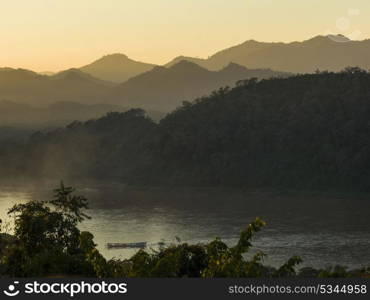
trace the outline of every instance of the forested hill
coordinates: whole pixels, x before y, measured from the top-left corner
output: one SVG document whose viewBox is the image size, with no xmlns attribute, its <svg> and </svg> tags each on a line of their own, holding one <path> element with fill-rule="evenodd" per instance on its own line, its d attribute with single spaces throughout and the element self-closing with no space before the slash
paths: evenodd
<svg viewBox="0 0 370 300">
<path fill-rule="evenodd" d="M 164 118 L 159 124 L 154 123 L 140 110 L 134 110 L 124 113 L 112 113 L 100 119 L 83 123 L 74 123 L 63 129 L 46 134 L 38 134 L 25 144 L 1 149 L 2 176 L 28 174 L 28 176 L 53 176 L 59 178 L 79 176 L 113 179 L 136 184 L 239 185 L 254 187 L 329 188 L 370 189 L 370 73 L 357 69 L 348 69 L 339 73 L 322 73 L 264 80 L 248 80 L 241 82 L 233 89 L 222 89 L 208 96 L 184 105 Z"/>
</svg>

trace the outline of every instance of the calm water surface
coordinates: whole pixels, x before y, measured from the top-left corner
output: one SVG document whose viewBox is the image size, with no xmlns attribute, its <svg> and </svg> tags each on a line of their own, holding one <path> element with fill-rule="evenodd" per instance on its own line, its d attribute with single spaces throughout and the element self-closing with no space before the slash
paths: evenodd
<svg viewBox="0 0 370 300">
<path fill-rule="evenodd" d="M 370 199 L 351 197 L 279 195 L 275 193 L 244 191 L 232 189 L 190 188 L 168 188 L 164 189 L 146 188 L 128 188 L 122 185 L 96 185 L 92 188 L 88 186 L 80 185 L 77 191 L 89 198 L 91 209 L 89 213 L 93 219 L 84 222 L 80 227 L 93 233 L 99 249 L 105 257 L 127 258 L 136 250 L 109 250 L 104 246 L 110 242 L 140 242 L 145 241 L 155 248 L 159 242 L 175 243 L 178 236 L 183 242 L 197 243 L 209 241 L 216 237 L 220 237 L 230 245 L 236 242 L 241 229 L 257 216 L 263 218 L 269 225 L 255 236 L 253 251 L 262 250 L 268 254 L 266 263 L 277 265 L 293 255 L 301 255 L 305 264 L 314 267 L 339 264 L 354 267 L 370 265 Z M 27 187 L 0 186 L 0 218 L 5 218 L 7 209 L 14 204 L 31 199 L 47 199 L 51 197 L 50 187 L 39 188 Z"/>
</svg>

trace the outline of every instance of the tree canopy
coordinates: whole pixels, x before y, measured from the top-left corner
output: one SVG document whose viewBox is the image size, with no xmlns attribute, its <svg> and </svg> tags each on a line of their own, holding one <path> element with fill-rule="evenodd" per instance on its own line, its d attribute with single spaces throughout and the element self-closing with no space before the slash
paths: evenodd
<svg viewBox="0 0 370 300">
<path fill-rule="evenodd" d="M 54 191 L 55 197 L 50 200 L 31 200 L 22 204 L 17 204 L 8 210 L 8 214 L 14 216 L 14 235 L 2 234 L 0 226 L 0 276 L 24 277 L 47 276 L 70 276 L 74 275 L 92 277 L 137 277 L 141 278 L 150 277 L 193 277 L 214 278 L 227 277 L 231 278 L 244 277 L 350 277 L 369 276 L 370 269 L 366 268 L 348 271 L 343 267 L 338 266 L 316 270 L 308 267 L 299 270 L 298 267 L 302 260 L 299 256 L 293 256 L 279 267 L 272 267 L 264 264 L 263 259 L 267 254 L 260 251 L 251 252 L 253 236 L 267 225 L 263 220 L 257 218 L 241 231 L 238 242 L 234 246 L 227 245 L 219 237 L 207 243 L 189 244 L 178 240 L 176 244 L 162 245 L 157 249 L 142 249 L 131 257 L 124 259 L 105 259 L 99 252 L 93 240 L 93 234 L 86 231 L 82 232 L 78 229 L 78 225 L 89 217 L 84 211 L 89 207 L 86 197 L 76 195 L 75 190 L 61 183 L 60 187 Z"/>
<path fill-rule="evenodd" d="M 250 187 L 336 188 L 370 190 L 370 73 L 357 68 L 349 68 L 339 73 L 324 72 L 263 80 L 250 79 L 238 82 L 236 88 L 222 88 L 208 96 L 184 104 L 168 115 L 157 124 L 148 118 L 144 111 L 136 109 L 123 113 L 110 113 L 100 119 L 73 123 L 64 128 L 45 133 L 34 134 L 28 141 L 5 145 L 0 150 L 0 159 L 3 176 L 37 176 L 51 178 L 88 177 L 121 181 L 134 184 L 227 185 L 238 185 Z"/>
</svg>

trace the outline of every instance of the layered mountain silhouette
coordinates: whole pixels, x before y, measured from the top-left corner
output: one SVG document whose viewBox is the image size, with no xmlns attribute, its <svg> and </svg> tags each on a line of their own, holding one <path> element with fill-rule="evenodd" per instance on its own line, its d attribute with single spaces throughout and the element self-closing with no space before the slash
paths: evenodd
<svg viewBox="0 0 370 300">
<path fill-rule="evenodd" d="M 302 42 L 280 43 L 274 43 L 258 42 L 254 40 L 250 40 L 236 46 L 218 52 L 207 59 L 203 59 L 188 57 L 179 57 L 165 65 L 171 66 L 181 60 L 188 60 L 210 70 L 218 70 L 223 68 L 232 62 L 251 68 L 270 68 L 276 70 L 298 73 L 311 73 L 317 70 L 339 71 L 349 66 L 357 66 L 366 69 L 370 69 L 370 40 L 356 41 L 352 41 L 343 36 L 327 35 L 329 36 L 318 36 Z"/>
<path fill-rule="evenodd" d="M 212 91 L 225 86 L 234 86 L 238 80 L 246 79 L 255 77 L 260 79 L 274 77 L 288 76 L 290 73 L 278 72 L 267 69 L 248 69 L 237 64 L 231 63 L 220 71 L 210 71 L 192 62 L 183 60 L 170 67 L 156 67 L 150 71 L 130 79 L 126 82 L 113 88 L 109 98 L 115 99 L 115 103 L 119 103 L 125 106 L 169 111 L 180 105 L 183 100 L 191 100 L 208 94 Z"/>
<path fill-rule="evenodd" d="M 110 111 L 123 111 L 128 110 L 116 105 L 99 104 L 93 105 L 88 105 L 72 102 L 57 102 L 46 107 L 39 107 L 24 103 L 18 103 L 13 101 L 3 100 L 0 103 L 0 126 L 21 126 L 25 125 L 30 126 L 31 124 L 35 127 L 42 126 L 56 126 L 63 125 L 78 120 L 82 121 L 98 117 Z"/>
<path fill-rule="evenodd" d="M 99 103 L 106 94 L 112 84 L 95 78 L 76 69 L 67 70 L 52 76 L 41 75 L 32 71 L 20 69 L 2 68 L 0 71 L 0 100 L 10 100 L 18 102 L 41 105 L 45 105 L 61 101 L 72 101 L 90 104 Z"/>
<path fill-rule="evenodd" d="M 311 73 L 320 70 L 338 71 L 350 66 L 358 66 L 364 69 L 370 69 L 370 40 L 352 41 L 343 36 L 318 36 L 307 41 L 287 43 L 267 43 L 250 40 L 238 45 L 221 51 L 205 59 L 180 56 L 164 66 L 157 66 L 132 60 L 123 54 L 115 54 L 105 56 L 91 64 L 78 69 L 70 69 L 54 74 L 40 74 L 26 69 L 0 68 L 0 101 L 4 100 L 16 103 L 45 108 L 55 103 L 78 103 L 89 106 L 103 103 L 121 106 L 125 108 L 138 107 L 151 110 L 168 112 L 180 105 L 182 101 L 198 98 L 224 86 L 234 86 L 236 81 L 256 77 L 260 79 L 265 78 L 287 76 L 292 73 Z M 22 109 L 32 111 L 32 107 Z M 0 109 L 5 111 L 4 104 Z M 80 110 L 75 106 L 76 111 Z"/>
<path fill-rule="evenodd" d="M 31 71 L 20 69 L 0 68 L 0 100 L 5 100 L 32 105 L 45 106 L 58 102 L 76 102 L 89 105 L 104 103 L 110 103 L 127 107 L 140 107 L 151 110 L 168 111 L 180 105 L 183 100 L 188 100 L 205 95 L 222 86 L 229 85 L 234 85 L 236 81 L 252 77 L 265 78 L 276 76 L 286 76 L 286 73 L 276 72 L 269 70 L 252 70 L 235 64 L 231 64 L 220 71 L 210 71 L 195 64 L 186 61 L 182 61 L 169 68 L 158 66 L 149 71 L 132 78 L 122 84 L 117 84 L 96 78 L 77 69 L 72 69 L 60 72 L 52 76 L 41 75 Z"/>
<path fill-rule="evenodd" d="M 2 100 L 0 103 L 0 128 L 8 127 L 13 128 L 26 127 L 30 129 L 48 128 L 58 126 L 62 126 L 75 121 L 84 121 L 101 117 L 103 115 L 110 112 L 124 112 L 130 109 L 119 105 L 113 105 L 104 103 L 88 105 L 75 102 L 57 102 L 45 107 L 40 107 L 33 105 L 6 100 Z M 148 114 L 153 120 L 158 121 L 164 116 L 164 113 L 153 111 L 148 111 Z"/>
<path fill-rule="evenodd" d="M 132 60 L 123 54 L 111 54 L 103 57 L 88 65 L 81 67 L 80 70 L 97 78 L 108 81 L 120 83 L 124 82 L 130 78 L 150 70 L 156 65 L 136 61 Z"/>
<path fill-rule="evenodd" d="M 113 86 L 116 84 L 110 81 L 106 81 L 95 77 L 78 69 L 74 68 L 63 71 L 59 72 L 51 76 L 52 79 L 59 79 L 73 81 L 84 81 L 92 83 L 96 83 L 98 85 Z"/>
<path fill-rule="evenodd" d="M 205 59 L 192 57 L 186 56 L 179 56 L 175 58 L 168 63 L 164 65 L 164 66 L 169 68 L 178 63 L 182 61 L 188 61 L 196 64 L 205 68 L 209 68 L 205 65 L 207 65 L 207 60 Z M 230 60 L 229 63 L 231 62 Z M 215 70 L 217 70 L 216 68 Z"/>
</svg>

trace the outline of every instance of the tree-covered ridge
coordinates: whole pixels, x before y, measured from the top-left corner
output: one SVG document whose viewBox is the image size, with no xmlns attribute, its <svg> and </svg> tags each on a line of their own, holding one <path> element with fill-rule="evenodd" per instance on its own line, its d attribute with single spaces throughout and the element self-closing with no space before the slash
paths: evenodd
<svg viewBox="0 0 370 300">
<path fill-rule="evenodd" d="M 140 170 L 138 162 L 142 165 L 147 165 L 145 158 L 151 150 L 152 139 L 157 135 L 157 125 L 140 109 L 134 109 L 124 113 L 112 112 L 99 119 L 82 122 L 76 121 L 63 128 L 47 132 L 37 132 L 25 143 L 7 144 L 0 150 L 2 158 L 3 173 L 5 177 L 14 176 L 18 178 L 22 176 L 34 176 L 47 178 L 64 177 L 77 177 L 82 178 L 86 176 L 96 178 L 123 179 L 133 175 Z"/>
<path fill-rule="evenodd" d="M 240 82 L 238 87 L 231 90 L 222 89 L 210 96 L 198 100 L 193 103 L 185 103 L 183 107 L 169 115 L 160 124 L 162 135 L 161 151 L 166 157 L 166 161 L 183 180 L 194 179 L 195 183 L 202 181 L 206 184 L 279 185 L 315 187 L 326 186 L 355 186 L 368 187 L 370 164 L 370 73 L 357 69 L 348 69 L 340 73 L 320 73 L 312 75 L 301 75 L 285 79 L 251 80 Z"/>
<path fill-rule="evenodd" d="M 239 82 L 234 89 L 223 88 L 193 102 L 186 102 L 179 108 L 162 119 L 159 124 L 152 122 L 142 110 L 133 110 L 123 113 L 111 113 L 102 118 L 85 122 L 75 122 L 65 128 L 47 133 L 36 134 L 27 142 L 15 146 L 8 144 L 0 149 L 0 160 L 5 176 L 38 176 L 63 178 L 77 176 L 112 179 L 136 184 L 237 185 L 256 187 L 332 188 L 369 189 L 370 175 L 370 73 L 356 68 L 351 68 L 339 73 L 320 72 L 313 74 L 262 80 L 251 79 Z"/>
<path fill-rule="evenodd" d="M 276 77 L 287 77 L 293 75 L 290 73 L 277 71 L 269 69 L 251 69 L 232 63 L 217 71 L 210 71 L 194 63 L 183 60 L 170 67 L 156 67 L 149 71 L 132 78 L 121 84 L 112 88 L 111 94 L 107 95 L 106 100 L 112 99 L 116 104 L 123 104 L 128 107 L 139 107 L 148 110 L 156 110 L 170 112 L 181 104 L 183 100 L 191 100 L 208 94 L 219 87 L 230 86 L 234 86 L 236 81 L 253 78 L 264 79 Z"/>
</svg>

